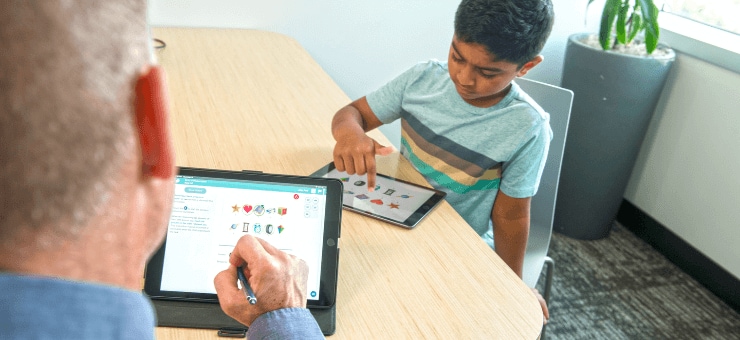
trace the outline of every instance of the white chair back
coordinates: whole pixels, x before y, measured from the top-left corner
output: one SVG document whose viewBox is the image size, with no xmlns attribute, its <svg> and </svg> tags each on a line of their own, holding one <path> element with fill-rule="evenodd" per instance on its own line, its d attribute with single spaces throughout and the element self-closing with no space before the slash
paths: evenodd
<svg viewBox="0 0 740 340">
<path fill-rule="evenodd" d="M 523 78 L 519 78 L 514 81 L 550 115 L 550 123 L 553 133 L 553 137 L 537 194 L 532 198 L 530 232 L 524 262 L 523 280 L 529 287 L 534 287 L 539 279 L 549 247 L 551 237 L 556 200 L 563 153 L 567 132 L 573 97 L 573 91 L 536 81 Z"/>
</svg>

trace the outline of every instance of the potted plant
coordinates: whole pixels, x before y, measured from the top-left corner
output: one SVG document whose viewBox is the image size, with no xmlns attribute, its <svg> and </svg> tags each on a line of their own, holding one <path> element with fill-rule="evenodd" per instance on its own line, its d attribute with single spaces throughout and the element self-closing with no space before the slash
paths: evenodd
<svg viewBox="0 0 740 340">
<path fill-rule="evenodd" d="M 639 0 L 635 1 L 625 0 L 607 0 L 603 8 L 599 36 L 599 41 L 603 50 L 615 49 L 620 43 L 624 46 L 630 45 L 634 40 L 638 33 L 642 32 L 644 36 L 644 43 L 646 48 L 647 54 L 651 54 L 656 48 L 658 43 L 659 33 L 658 17 L 659 11 L 652 0 Z M 589 0 L 587 7 L 591 5 L 594 0 Z M 612 33 L 617 32 L 613 39 Z"/>
<path fill-rule="evenodd" d="M 647 129 L 675 57 L 673 50 L 659 43 L 658 9 L 652 0 L 606 0 L 602 13 L 599 35 L 587 33 L 570 35 L 567 45 L 561 86 L 575 92 L 562 166 L 554 223 L 554 231 L 579 239 L 595 239 L 607 236 L 623 199 L 624 192 Z M 594 1 L 589 0 L 587 6 Z"/>
</svg>

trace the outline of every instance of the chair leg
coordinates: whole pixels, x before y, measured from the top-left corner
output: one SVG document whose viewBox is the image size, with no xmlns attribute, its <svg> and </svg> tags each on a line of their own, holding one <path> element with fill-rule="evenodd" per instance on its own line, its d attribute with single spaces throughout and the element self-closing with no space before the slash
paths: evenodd
<svg viewBox="0 0 740 340">
<path fill-rule="evenodd" d="M 545 256 L 544 266 L 546 271 L 545 281 L 544 294 L 543 298 L 544 298 L 546 303 L 550 308 L 550 299 L 552 284 L 553 275 L 554 267 L 554 260 L 548 256 Z M 540 340 L 544 340 L 545 338 L 546 325 L 543 325 L 540 337 Z"/>
</svg>

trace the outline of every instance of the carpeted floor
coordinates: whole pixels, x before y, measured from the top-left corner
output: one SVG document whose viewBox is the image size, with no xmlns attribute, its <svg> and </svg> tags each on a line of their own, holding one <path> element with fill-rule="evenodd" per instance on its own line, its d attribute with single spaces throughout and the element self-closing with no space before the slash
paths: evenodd
<svg viewBox="0 0 740 340">
<path fill-rule="evenodd" d="M 609 237 L 600 240 L 588 241 L 576 240 L 554 233 L 549 254 L 555 260 L 555 268 L 552 295 L 549 308 L 551 317 L 545 334 L 548 339 L 740 339 L 740 315 L 643 241 L 619 224 L 615 224 Z M 542 291 L 543 277 L 537 286 Z"/>
</svg>

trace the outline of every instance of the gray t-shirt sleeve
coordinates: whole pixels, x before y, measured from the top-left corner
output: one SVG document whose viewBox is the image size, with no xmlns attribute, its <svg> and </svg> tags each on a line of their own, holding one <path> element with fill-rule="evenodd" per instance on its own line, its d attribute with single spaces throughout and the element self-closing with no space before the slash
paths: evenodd
<svg viewBox="0 0 740 340">
<path fill-rule="evenodd" d="M 427 63 L 419 63 L 376 90 L 366 96 L 367 101 L 371 109 L 376 116 L 382 123 L 387 124 L 392 122 L 401 117 L 402 108 L 405 92 L 408 84 L 418 78 Z"/>
<path fill-rule="evenodd" d="M 552 134 L 548 121 L 546 121 L 541 124 L 536 125 L 531 133 L 531 137 L 522 144 L 517 150 L 510 160 L 504 163 L 502 171 L 502 177 L 500 188 L 506 195 L 516 198 L 520 198 L 531 197 L 535 195 L 537 190 L 547 157 Z"/>
</svg>

